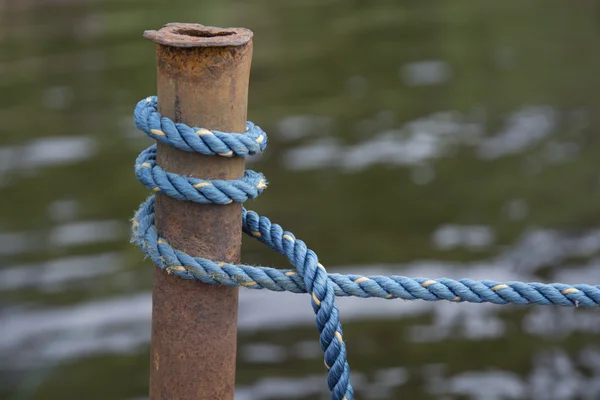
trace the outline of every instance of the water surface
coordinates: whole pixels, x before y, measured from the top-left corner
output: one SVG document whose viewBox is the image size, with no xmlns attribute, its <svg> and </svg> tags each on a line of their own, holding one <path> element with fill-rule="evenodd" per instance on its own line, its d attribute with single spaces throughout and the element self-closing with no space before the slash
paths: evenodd
<svg viewBox="0 0 600 400">
<path fill-rule="evenodd" d="M 136 101 L 155 92 L 154 49 L 140 34 L 172 21 L 248 27 L 256 34 L 250 90 L 249 118 L 269 132 L 270 144 L 265 155 L 250 164 L 269 178 L 270 188 L 248 207 L 268 216 L 307 242 L 332 272 L 597 284 L 600 280 L 600 142 L 598 138 L 600 99 L 599 7 L 595 1 L 519 0 L 499 2 L 460 1 L 261 1 L 21 0 L 0 2 L 0 260 L 0 397 L 13 400 L 35 399 L 144 400 L 148 396 L 151 266 L 128 241 L 128 220 L 148 192 L 134 179 L 134 157 L 151 142 L 133 126 L 132 112 Z M 550 400 L 600 398 L 600 317 L 595 310 L 351 299 L 338 300 L 358 399 L 523 399 Z M 308 296 L 241 290 L 236 400 L 328 399 L 322 359 Z M 287 267 L 285 260 L 248 239 L 244 242 L 243 259 L 247 263 Z"/>
</svg>

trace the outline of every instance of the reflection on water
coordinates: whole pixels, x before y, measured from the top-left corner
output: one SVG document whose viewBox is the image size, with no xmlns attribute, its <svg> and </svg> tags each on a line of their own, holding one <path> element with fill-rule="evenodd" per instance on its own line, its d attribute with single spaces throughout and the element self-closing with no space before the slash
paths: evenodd
<svg viewBox="0 0 600 400">
<path fill-rule="evenodd" d="M 15 233 L 0 233 L 0 255 L 16 255 L 28 252 L 37 251 L 45 248 L 52 249 L 59 247 L 73 247 L 93 243 L 93 244 L 105 242 L 117 241 L 127 239 L 127 228 L 126 221 L 114 220 L 106 221 L 88 221 L 68 222 L 63 224 L 57 225 L 48 231 L 34 231 Z"/>
<path fill-rule="evenodd" d="M 198 3 L 130 0 L 56 1 L 0 2 L 0 91 L 0 193 L 4 207 L 0 208 L 0 397 L 11 399 L 147 399 L 148 354 L 151 302 L 151 267 L 128 242 L 128 218 L 148 193 L 132 176 L 135 155 L 150 143 L 134 126 L 131 112 L 137 100 L 155 92 L 154 52 L 140 32 L 186 16 L 208 24 L 249 27 L 256 32 L 249 115 L 270 133 L 270 147 L 263 157 L 251 159 L 252 167 L 265 173 L 273 185 L 252 206 L 308 241 L 331 272 L 597 284 L 600 280 L 600 231 L 598 225 L 600 143 L 597 139 L 600 54 L 591 5 L 534 0 L 478 4 L 466 1 L 401 4 L 394 2 L 258 2 L 210 1 Z M 338 300 L 358 399 L 594 399 L 600 397 L 600 317 L 590 310 L 343 298 Z M 327 399 L 325 374 L 309 299 L 300 295 L 244 290 L 240 292 L 238 365 L 236 400 Z M 245 263 L 281 266 L 283 259 L 249 241 L 244 243 Z"/>
<path fill-rule="evenodd" d="M 466 247 L 472 250 L 488 247 L 495 241 L 495 235 L 493 231 L 490 227 L 482 226 L 467 226 L 445 225 L 437 229 L 434 233 L 432 238 L 435 246 L 439 249 L 448 250 L 460 247 Z"/>
<path fill-rule="evenodd" d="M 573 358 L 560 349 L 554 349 L 536 355 L 533 360 L 533 369 L 526 378 L 522 378 L 515 374 L 507 371 L 469 372 L 462 373 L 450 378 L 435 377 L 436 382 L 433 391 L 439 393 L 452 393 L 466 395 L 473 399 L 517 399 L 528 398 L 538 400 L 547 399 L 554 400 L 578 398 L 585 399 L 593 399 L 600 396 L 600 373 L 598 359 L 599 354 L 596 348 L 584 348 Z M 591 370 L 591 374 L 585 374 L 577 370 L 582 367 Z"/>
<path fill-rule="evenodd" d="M 5 186 L 12 180 L 21 179 L 38 176 L 40 169 L 43 168 L 61 165 L 77 164 L 91 157 L 96 152 L 94 148 L 95 144 L 93 139 L 88 137 L 49 137 L 34 140 L 22 146 L 16 147 L 12 147 L 0 148 L 0 156 L 5 161 L 0 163 L 0 187 Z"/>
<path fill-rule="evenodd" d="M 278 123 L 276 127 L 277 138 L 281 141 L 286 141 L 295 140 L 311 134 L 322 136 L 331 134 L 331 119 L 323 116 L 298 115 L 296 116 L 290 116 L 282 118 Z"/>
<path fill-rule="evenodd" d="M 499 370 L 483 371 L 469 371 L 449 376 L 443 365 L 425 365 L 421 372 L 425 380 L 428 394 L 445 399 L 449 394 L 466 396 L 470 399 L 483 400 L 521 399 L 525 398 L 539 400 L 557 400 L 577 398 L 586 399 L 594 399 L 600 397 L 600 375 L 598 357 L 600 353 L 595 349 L 585 348 L 574 360 L 558 348 L 535 356 L 533 369 L 527 377 L 523 378 L 512 372 Z M 289 399 L 298 399 L 310 394 L 324 394 L 324 390 L 319 390 L 318 376 L 311 375 L 296 379 L 262 379 L 250 387 L 241 387 L 236 392 L 236 399 L 261 400 L 274 398 Z M 373 371 L 371 379 L 357 373 L 354 383 L 356 388 L 368 394 L 367 398 L 375 399 L 386 398 L 393 398 L 394 389 L 406 384 L 410 378 L 405 368 L 390 368 Z M 576 367 L 585 367 L 593 371 L 591 376 L 579 372 Z"/>
<path fill-rule="evenodd" d="M 317 140 L 313 143 L 289 150 L 285 161 L 292 169 L 309 169 L 336 166 L 354 170 L 377 164 L 417 165 L 426 161 L 455 154 L 457 145 L 468 145 L 475 146 L 477 155 L 481 158 L 487 160 L 522 152 L 532 147 L 540 142 L 556 129 L 554 110 L 549 107 L 527 107 L 517 111 L 509 116 L 505 128 L 489 137 L 482 137 L 486 130 L 483 124 L 475 121 L 470 121 L 468 117 L 454 112 L 439 112 L 418 120 L 410 122 L 398 129 L 387 130 L 367 138 L 365 142 L 350 146 L 342 146 L 338 141 L 327 138 Z M 547 150 L 550 161 L 557 162 L 578 153 L 578 146 L 574 143 L 550 143 Z M 313 124 L 296 124 L 296 129 L 311 130 Z M 297 132 L 294 136 L 298 137 L 302 135 Z"/>
<path fill-rule="evenodd" d="M 478 147 L 478 155 L 485 159 L 492 159 L 507 155 L 521 152 L 539 142 L 551 133 L 555 128 L 555 111 L 548 107 L 527 107 L 511 115 L 506 123 L 506 127 L 499 133 L 481 142 Z"/>
<path fill-rule="evenodd" d="M 0 271 L 0 288 L 7 290 L 14 290 L 29 287 L 34 287 L 40 291 L 52 291 L 68 289 L 67 285 L 82 283 L 87 279 L 114 272 L 122 262 L 122 255 L 118 253 L 108 253 L 78 256 L 70 256 L 37 263 L 6 266 Z"/>
<path fill-rule="evenodd" d="M 406 84 L 411 86 L 428 85 L 433 85 L 442 83 L 448 80 L 451 75 L 450 67 L 445 61 L 421 61 L 407 64 L 401 68 L 400 75 L 403 80 Z"/>
<path fill-rule="evenodd" d="M 366 138 L 364 142 L 355 145 L 345 146 L 337 140 L 330 138 L 319 138 L 312 143 L 295 148 L 288 151 L 284 161 L 285 165 L 293 169 L 315 169 L 334 166 L 338 166 L 352 170 L 362 169 L 375 164 L 416 165 L 442 156 L 450 146 L 463 141 L 470 142 L 481 133 L 480 125 L 463 121 L 461 116 L 451 112 L 439 112 L 422 119 L 411 122 L 399 129 L 389 129 Z"/>
</svg>

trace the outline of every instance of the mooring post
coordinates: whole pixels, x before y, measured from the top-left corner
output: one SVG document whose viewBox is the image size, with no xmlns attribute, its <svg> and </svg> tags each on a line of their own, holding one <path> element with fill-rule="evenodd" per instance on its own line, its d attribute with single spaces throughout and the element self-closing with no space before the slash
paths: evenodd
<svg viewBox="0 0 600 400">
<path fill-rule="evenodd" d="M 170 275 L 155 267 L 154 278 L 152 317 L 150 391 L 150 400 L 230 400 L 234 399 L 238 300 L 238 289 L 189 281 Z M 157 76 L 159 112 L 164 116 L 187 125 L 228 132 L 244 132 L 246 128 L 248 87 L 252 53 L 252 31 L 240 28 L 225 29 L 194 24 L 166 24 L 161 30 L 144 32 L 144 36 L 157 44 Z M 158 232 L 174 247 L 191 255 L 224 262 L 239 263 L 241 247 L 241 204 L 217 205 L 179 201 L 159 193 L 156 198 L 155 214 Z M 244 159 L 202 155 L 183 151 L 157 143 L 157 164 L 167 171 L 203 179 L 238 179 L 244 174 Z"/>
</svg>

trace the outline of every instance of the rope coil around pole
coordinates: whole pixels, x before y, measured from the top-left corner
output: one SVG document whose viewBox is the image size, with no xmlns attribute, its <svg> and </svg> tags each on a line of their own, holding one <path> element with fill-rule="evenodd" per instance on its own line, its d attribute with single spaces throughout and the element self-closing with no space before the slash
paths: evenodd
<svg viewBox="0 0 600 400">
<path fill-rule="evenodd" d="M 386 299 L 440 301 L 528 305 L 528 304 L 591 307 L 600 306 L 600 287 L 583 284 L 569 285 L 558 283 L 476 281 L 468 279 L 455 280 L 446 278 L 434 279 L 397 276 L 365 276 L 328 273 L 315 254 L 304 242 L 265 217 L 242 208 L 242 231 L 286 257 L 295 269 L 281 270 L 267 267 L 225 263 L 191 256 L 170 246 L 159 234 L 154 223 L 154 195 L 143 202 L 132 220 L 132 240 L 158 267 L 181 278 L 205 283 L 299 293 L 309 293 L 319 332 L 332 400 L 352 400 L 354 396 L 343 333 L 335 300 L 335 296 L 376 297 Z M 182 150 L 223 157 L 244 157 L 261 153 L 267 146 L 267 135 L 255 124 L 248 122 L 246 132 L 242 134 L 213 131 L 202 128 L 192 128 L 159 115 L 157 108 L 157 98 L 152 96 L 138 102 L 134 112 L 135 124 L 151 138 Z M 138 179 L 151 190 L 182 200 L 203 203 L 226 204 L 257 198 L 267 186 L 266 178 L 261 174 L 248 169 L 242 178 L 235 180 L 202 180 L 165 172 L 155 163 L 156 149 L 154 145 L 141 152 L 136 161 L 135 172 Z"/>
</svg>

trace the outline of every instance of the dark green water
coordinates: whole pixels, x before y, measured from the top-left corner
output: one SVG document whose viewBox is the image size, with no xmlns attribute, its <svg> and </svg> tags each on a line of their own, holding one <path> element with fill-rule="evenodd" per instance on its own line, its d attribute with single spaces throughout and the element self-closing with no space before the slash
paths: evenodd
<svg viewBox="0 0 600 400">
<path fill-rule="evenodd" d="M 499 1 L 413 1 L 315 0 L 275 1 L 10 0 L 0 2 L 0 350 L 0 398 L 13 400 L 36 399 L 142 400 L 148 395 L 151 266 L 128 241 L 128 219 L 148 193 L 133 177 L 134 157 L 151 142 L 133 127 L 132 113 L 135 102 L 155 91 L 154 48 L 140 33 L 173 21 L 249 27 L 256 34 L 248 117 L 269 132 L 270 144 L 265 155 L 250 165 L 268 176 L 270 188 L 248 207 L 272 218 L 310 244 L 330 271 L 503 280 L 534 280 L 597 284 L 600 280 L 600 9 L 596 1 L 519 0 Z M 556 400 L 600 398 L 600 317 L 597 310 L 343 299 L 339 302 L 358 399 L 523 399 Z M 327 399 L 325 375 L 308 297 L 242 289 L 236 400 Z M 249 263 L 284 267 L 284 259 L 248 240 L 244 242 L 243 260 Z"/>
</svg>

